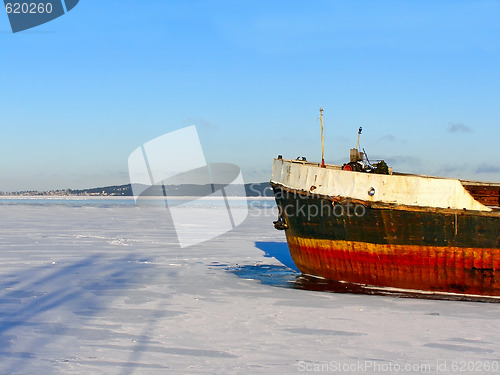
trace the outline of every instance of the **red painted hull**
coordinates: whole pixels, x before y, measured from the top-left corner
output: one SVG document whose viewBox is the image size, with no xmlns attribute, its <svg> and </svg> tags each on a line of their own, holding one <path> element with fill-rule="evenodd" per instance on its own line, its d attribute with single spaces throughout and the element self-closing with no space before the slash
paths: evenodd
<svg viewBox="0 0 500 375">
<path fill-rule="evenodd" d="M 334 280 L 376 286 L 427 291 L 477 295 L 500 296 L 500 253 L 498 249 L 481 249 L 379 244 L 345 241 L 316 240 L 295 236 L 292 231 L 287 231 L 287 240 L 292 258 L 301 272 Z"/>
</svg>

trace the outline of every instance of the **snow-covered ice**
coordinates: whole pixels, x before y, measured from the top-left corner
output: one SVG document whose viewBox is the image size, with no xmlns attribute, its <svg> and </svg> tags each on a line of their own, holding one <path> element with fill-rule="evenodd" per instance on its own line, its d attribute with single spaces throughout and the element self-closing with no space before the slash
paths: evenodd
<svg viewBox="0 0 500 375">
<path fill-rule="evenodd" d="M 314 373 L 500 373 L 500 304 L 403 298 L 392 296 L 332 293 L 294 288 L 295 272 L 285 267 L 274 255 L 288 265 L 284 233 L 272 228 L 272 213 L 254 207 L 243 224 L 231 232 L 201 244 L 180 249 L 170 217 L 153 207 L 137 207 L 127 204 L 86 205 L 82 204 L 28 204 L 0 204 L 0 373 L 5 374 L 287 374 Z"/>
</svg>

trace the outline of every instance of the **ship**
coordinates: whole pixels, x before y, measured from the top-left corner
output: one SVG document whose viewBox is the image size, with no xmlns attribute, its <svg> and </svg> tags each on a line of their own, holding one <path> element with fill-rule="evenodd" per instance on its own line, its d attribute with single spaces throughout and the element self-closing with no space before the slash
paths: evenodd
<svg viewBox="0 0 500 375">
<path fill-rule="evenodd" d="M 284 231 L 291 256 L 296 266 L 303 274 L 330 280 L 392 290 L 404 290 L 420 292 L 500 297 L 500 184 L 395 172 L 383 161 L 369 161 L 365 151 L 359 149 L 360 127 L 357 146 L 350 150 L 349 161 L 342 165 L 325 164 L 324 159 L 324 147 L 322 141 L 322 159 L 321 163 L 307 161 L 305 157 L 286 159 L 279 155 L 273 162 L 271 182 L 278 210 L 278 218 L 274 223 L 275 228 Z"/>
</svg>

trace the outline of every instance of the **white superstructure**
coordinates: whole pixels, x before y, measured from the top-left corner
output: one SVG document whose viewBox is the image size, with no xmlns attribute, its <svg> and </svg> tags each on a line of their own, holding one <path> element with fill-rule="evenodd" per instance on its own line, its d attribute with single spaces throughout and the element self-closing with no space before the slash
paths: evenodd
<svg viewBox="0 0 500 375">
<path fill-rule="evenodd" d="M 288 160 L 279 158 L 274 160 L 271 182 L 289 188 L 321 195 L 354 199 L 364 201 L 423 207 L 445 208 L 463 210 L 492 211 L 492 209 L 476 201 L 464 187 L 458 179 L 453 179 L 414 175 L 401 175 L 395 174 L 391 175 L 344 171 L 339 166 L 327 165 L 323 167 L 316 163 L 296 160 Z"/>
</svg>

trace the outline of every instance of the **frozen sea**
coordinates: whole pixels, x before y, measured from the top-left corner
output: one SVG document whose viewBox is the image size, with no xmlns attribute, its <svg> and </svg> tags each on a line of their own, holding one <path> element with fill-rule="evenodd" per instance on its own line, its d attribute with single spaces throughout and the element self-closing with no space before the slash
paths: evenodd
<svg viewBox="0 0 500 375">
<path fill-rule="evenodd" d="M 295 270 L 287 251 L 284 233 L 273 228 L 275 214 L 272 201 L 251 202 L 249 216 L 239 227 L 214 239 L 186 248 L 180 247 L 168 212 L 155 206 L 136 207 L 131 200 L 109 199 L 0 199 L 0 374 L 216 374 L 413 373 L 417 374 L 500 373 L 500 303 L 411 298 L 405 295 L 363 292 L 357 289 L 330 286 L 302 277 Z M 208 204 L 203 209 L 214 211 L 221 208 Z"/>
</svg>

